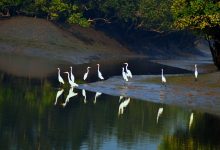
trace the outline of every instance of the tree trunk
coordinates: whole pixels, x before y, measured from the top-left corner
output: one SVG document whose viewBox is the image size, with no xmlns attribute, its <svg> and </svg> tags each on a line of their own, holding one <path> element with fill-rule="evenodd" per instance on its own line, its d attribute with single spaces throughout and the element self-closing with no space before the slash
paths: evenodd
<svg viewBox="0 0 220 150">
<path fill-rule="evenodd" d="M 213 59 L 213 61 L 217 68 L 220 70 L 220 42 L 217 40 L 215 40 L 213 46 L 209 40 L 209 45 Z"/>
</svg>

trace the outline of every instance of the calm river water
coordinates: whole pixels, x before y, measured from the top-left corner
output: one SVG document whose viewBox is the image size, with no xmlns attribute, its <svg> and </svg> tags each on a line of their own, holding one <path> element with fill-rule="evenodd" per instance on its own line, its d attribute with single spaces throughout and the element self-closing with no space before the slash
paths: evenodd
<svg viewBox="0 0 220 150">
<path fill-rule="evenodd" d="M 82 91 L 78 89 L 71 91 L 67 85 L 60 89 L 55 76 L 50 79 L 36 79 L 20 78 L 4 73 L 0 73 L 0 149 L 43 149 L 47 150 L 52 149 L 107 149 L 111 150 L 116 149 L 148 149 L 152 150 L 157 149 L 163 150 L 182 149 L 220 149 L 220 117 L 211 114 L 197 111 L 182 107 L 162 104 L 125 97 L 121 99 L 118 97 L 102 94 L 95 99 L 97 93 L 86 91 L 86 98 L 82 95 Z M 70 91 L 76 93 L 72 98 L 66 99 Z M 56 100 L 57 93 L 62 93 Z"/>
</svg>

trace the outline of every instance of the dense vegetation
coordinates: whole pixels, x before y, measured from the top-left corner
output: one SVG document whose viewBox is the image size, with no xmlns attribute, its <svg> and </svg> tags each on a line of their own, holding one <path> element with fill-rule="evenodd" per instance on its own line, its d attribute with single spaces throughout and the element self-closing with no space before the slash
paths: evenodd
<svg viewBox="0 0 220 150">
<path fill-rule="evenodd" d="M 171 16 L 170 7 L 172 3 L 172 0 L 157 0 L 159 1 L 151 0 L 139 0 L 135 1 L 131 0 L 89 0 L 51 0 L 1 0 L 0 5 L 0 11 L 6 14 L 8 11 L 11 15 L 18 14 L 23 14 L 32 16 L 45 17 L 50 20 L 64 21 L 75 24 L 79 24 L 82 26 L 86 27 L 94 23 L 119 23 L 128 28 L 143 28 L 155 30 L 164 30 L 169 28 L 171 21 Z"/>
<path fill-rule="evenodd" d="M 216 66 L 220 69 L 220 1 L 218 0 L 177 0 L 173 2 L 172 9 L 172 13 L 174 17 L 175 21 L 174 20 L 173 26 L 177 28 L 178 29 L 184 29 L 186 28 L 201 32 L 206 36 L 206 38 L 209 42 L 210 49 L 213 57 L 213 60 Z"/>
<path fill-rule="evenodd" d="M 53 20 L 65 22 L 72 24 L 78 24 L 84 27 L 87 27 L 91 25 L 105 23 L 110 23 L 119 25 L 128 30 L 146 30 L 155 31 L 160 33 L 166 31 L 188 29 L 198 31 L 204 35 L 209 41 L 209 43 L 215 65 L 220 69 L 220 29 L 220 0 L 135 0 L 137 1 L 131 0 L 0 0 L 0 16 L 21 14 L 26 15 L 46 18 L 49 20 Z"/>
</svg>

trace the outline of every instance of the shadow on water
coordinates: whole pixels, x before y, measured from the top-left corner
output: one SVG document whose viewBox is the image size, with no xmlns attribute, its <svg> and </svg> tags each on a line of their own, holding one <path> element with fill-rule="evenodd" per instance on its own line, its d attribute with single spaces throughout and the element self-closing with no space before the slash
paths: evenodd
<svg viewBox="0 0 220 150">
<path fill-rule="evenodd" d="M 128 68 L 131 70 L 133 75 L 156 75 L 161 74 L 161 68 L 164 68 L 166 74 L 176 74 L 191 73 L 191 71 L 186 70 L 178 68 L 168 66 L 148 61 L 147 58 L 131 58 L 129 59 L 121 60 L 116 60 L 96 61 L 88 64 L 76 65 L 71 65 L 73 68 L 73 73 L 78 81 L 84 83 L 83 78 L 84 73 L 86 73 L 88 65 L 89 66 L 91 67 L 89 73 L 88 77 L 86 81 L 87 82 L 96 82 L 99 80 L 97 74 L 97 63 L 101 64 L 100 65 L 100 70 L 104 76 L 105 80 L 113 76 L 121 76 L 122 72 L 122 67 L 125 67 L 124 62 L 128 62 L 129 64 Z M 57 70 L 55 69 L 53 73 L 47 78 L 53 79 L 53 82 L 56 82 L 57 78 Z M 62 69 L 61 72 L 65 70 L 70 70 L 70 65 L 68 64 L 64 64 L 66 65 L 62 65 Z M 64 74 L 60 74 L 65 78 L 66 78 Z"/>
<path fill-rule="evenodd" d="M 62 105 L 71 91 L 67 88 L 57 96 L 58 91 L 63 91 L 56 88 L 46 79 L 41 82 L 0 74 L 0 126 L 1 130 L 0 135 L 0 149 L 165 149 L 176 149 L 180 148 L 187 149 L 219 149 L 220 132 L 219 128 L 220 122 L 220 118 L 209 114 L 196 111 L 190 109 L 138 100 L 127 97 L 122 98 L 119 103 L 119 97 L 86 91 L 82 95 L 82 90 L 76 89 L 72 90 L 79 95 L 70 98 L 65 107 Z M 160 100 L 163 101 L 166 95 L 162 92 L 160 94 Z M 95 95 L 97 96 L 95 104 Z M 162 112 L 160 108 L 164 108 Z M 194 115 L 192 119 L 192 111 Z"/>
<path fill-rule="evenodd" d="M 67 80 L 67 76 L 63 72 L 70 70 L 70 66 L 74 67 L 73 68 L 73 73 L 76 77 L 79 82 L 83 82 L 83 76 L 86 70 L 89 65 L 91 67 L 89 75 L 86 82 L 95 82 L 98 80 L 97 73 L 97 63 L 101 64 L 100 65 L 100 70 L 106 80 L 112 76 L 121 75 L 123 65 L 124 61 L 129 63 L 129 68 L 134 75 L 149 75 L 149 74 L 153 75 L 161 73 L 161 68 L 164 68 L 166 74 L 173 74 L 190 73 L 190 71 L 160 64 L 148 61 L 148 59 L 144 57 L 145 58 L 133 58 L 111 59 L 100 61 L 94 61 L 90 63 L 78 65 L 72 65 L 67 62 L 63 61 L 54 61 L 53 58 L 49 59 L 45 59 L 36 57 L 29 57 L 20 55 L 14 54 L 16 55 L 10 54 L 12 55 L 6 54 L 0 54 L 0 71 L 5 73 L 19 77 L 27 78 L 32 79 L 39 79 L 50 78 L 53 82 L 57 82 L 57 67 L 61 68 L 61 75 Z"/>
</svg>

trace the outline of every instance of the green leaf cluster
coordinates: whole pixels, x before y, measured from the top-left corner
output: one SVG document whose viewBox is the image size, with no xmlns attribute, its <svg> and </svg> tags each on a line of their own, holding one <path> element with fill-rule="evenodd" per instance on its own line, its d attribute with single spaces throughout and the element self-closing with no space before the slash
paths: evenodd
<svg viewBox="0 0 220 150">
<path fill-rule="evenodd" d="M 175 0 L 171 8 L 172 12 L 174 16 L 175 21 L 174 23 L 174 27 L 178 29 L 183 29 L 188 28 L 198 30 L 206 30 L 209 28 L 213 28 L 220 25 L 220 1 L 200 0 Z"/>
<path fill-rule="evenodd" d="M 50 20 L 62 21 L 75 24 L 78 24 L 84 27 L 88 27 L 91 23 L 84 17 L 83 13 L 84 12 L 78 8 L 80 7 L 74 3 L 76 2 L 65 0 L 16 0 L 3 0 L 1 1 L 0 2 L 0 12 L 9 11 L 13 16 L 13 13 L 20 13 L 28 15 L 43 17 L 46 17 Z"/>
<path fill-rule="evenodd" d="M 149 0 L 92 0 L 94 1 L 86 0 L 0 0 L 0 12 L 4 12 L 5 10 L 9 10 L 11 14 L 16 14 L 16 12 L 22 12 L 30 15 L 48 18 L 48 19 L 60 21 L 67 22 L 71 24 L 78 24 L 84 27 L 89 27 L 93 23 L 102 23 L 107 20 L 108 21 L 119 25 L 128 29 L 139 29 L 159 31 L 164 31 L 172 29 L 170 28 L 181 29 L 189 28 L 193 29 L 206 30 L 220 25 L 220 0 Z"/>
</svg>

